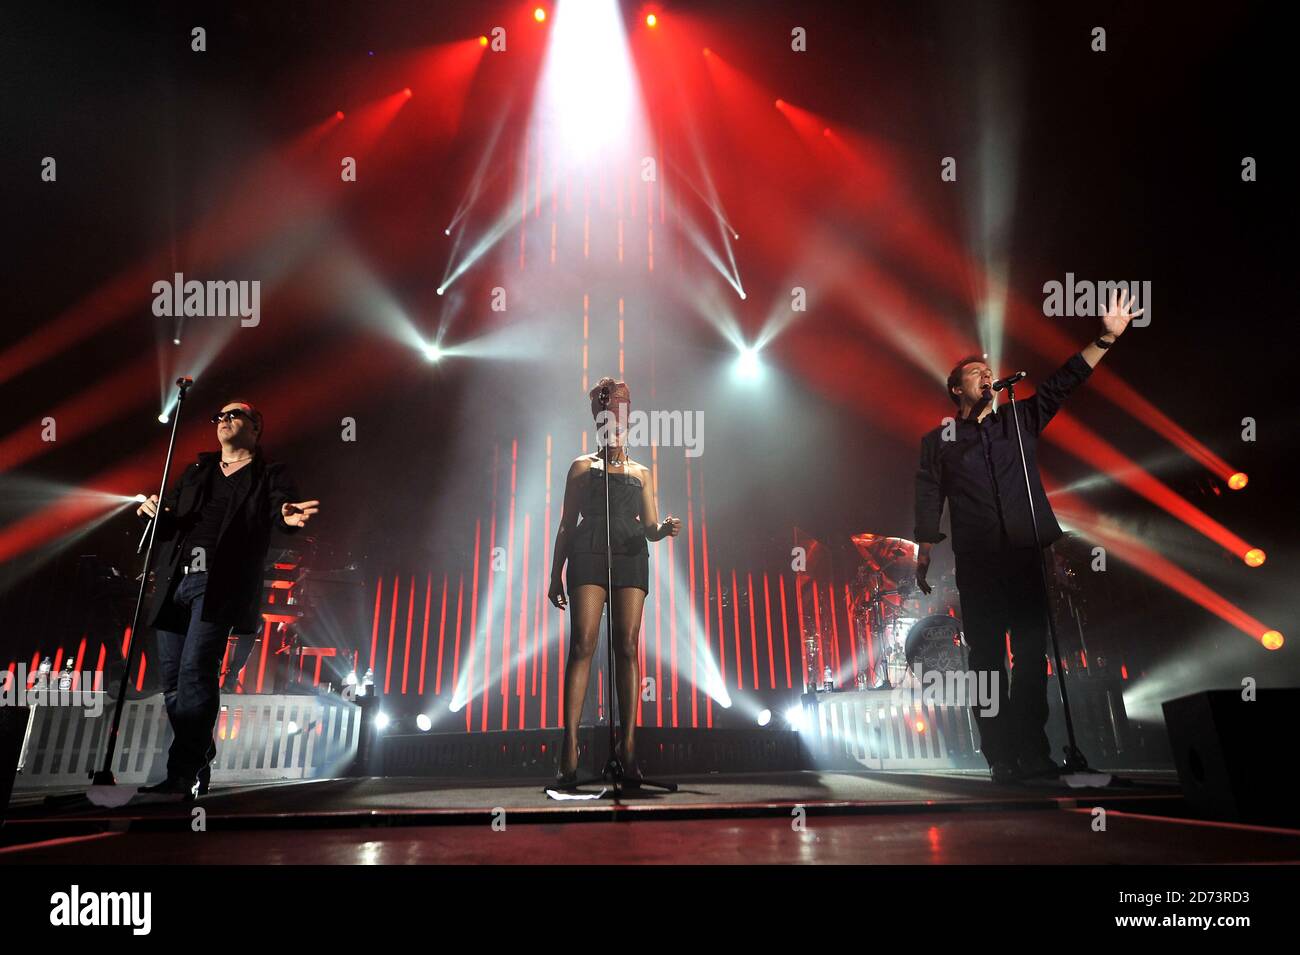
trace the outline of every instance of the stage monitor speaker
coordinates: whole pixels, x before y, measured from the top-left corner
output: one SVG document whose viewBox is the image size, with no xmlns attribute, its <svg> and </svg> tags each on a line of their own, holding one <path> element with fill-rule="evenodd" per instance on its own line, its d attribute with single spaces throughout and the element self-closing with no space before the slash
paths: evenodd
<svg viewBox="0 0 1300 955">
<path fill-rule="evenodd" d="M 3 824 L 13 789 L 19 756 L 28 723 L 29 708 L 25 706 L 4 705 L 0 707 L 0 825 Z"/>
<path fill-rule="evenodd" d="M 1206 691 L 1163 703 L 1166 726 L 1185 799 L 1195 812 L 1209 818 L 1261 824 L 1300 826 L 1300 803 L 1289 793 L 1294 781 L 1291 745 L 1287 743 L 1300 707 L 1300 688 L 1266 688 L 1257 690 L 1254 700 L 1245 700 L 1241 690 Z"/>
</svg>

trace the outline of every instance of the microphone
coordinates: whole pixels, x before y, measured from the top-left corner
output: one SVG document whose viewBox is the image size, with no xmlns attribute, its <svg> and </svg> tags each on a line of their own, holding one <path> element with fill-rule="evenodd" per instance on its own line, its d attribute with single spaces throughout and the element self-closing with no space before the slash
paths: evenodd
<svg viewBox="0 0 1300 955">
<path fill-rule="evenodd" d="M 1013 374 L 993 382 L 992 389 L 995 392 L 999 392 L 1017 383 L 1027 377 L 1027 372 L 1020 371 Z"/>
</svg>

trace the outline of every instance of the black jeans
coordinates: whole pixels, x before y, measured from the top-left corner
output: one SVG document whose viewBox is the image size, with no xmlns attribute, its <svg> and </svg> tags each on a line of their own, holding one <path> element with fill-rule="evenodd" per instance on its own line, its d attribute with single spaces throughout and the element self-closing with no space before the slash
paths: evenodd
<svg viewBox="0 0 1300 955">
<path fill-rule="evenodd" d="M 220 708 L 219 671 L 232 627 L 202 620 L 203 599 L 207 580 L 207 573 L 190 573 L 179 583 L 172 598 L 173 602 L 189 609 L 190 623 L 185 633 L 158 630 L 157 635 L 165 705 L 174 736 L 168 757 L 168 776 L 192 782 L 217 754 L 213 734 Z"/>
<path fill-rule="evenodd" d="M 971 669 L 980 675 L 980 684 L 997 688 L 997 714 L 982 715 L 980 705 L 973 707 L 980 733 L 982 750 L 989 763 L 1050 756 L 1050 747 L 1045 730 L 1048 715 L 1047 692 L 1047 605 L 1040 568 L 1041 555 L 1033 548 L 1015 548 L 981 554 L 956 554 L 956 575 L 962 611 L 961 615 Z M 1012 660 L 1011 681 L 1007 679 L 1006 650 L 1009 630 Z"/>
</svg>

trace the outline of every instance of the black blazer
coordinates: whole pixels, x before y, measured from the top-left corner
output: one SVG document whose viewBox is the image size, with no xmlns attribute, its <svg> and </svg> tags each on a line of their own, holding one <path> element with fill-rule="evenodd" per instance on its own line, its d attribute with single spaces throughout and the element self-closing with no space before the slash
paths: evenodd
<svg viewBox="0 0 1300 955">
<path fill-rule="evenodd" d="M 215 553 L 208 556 L 202 621 L 230 625 L 235 632 L 248 633 L 259 629 L 264 567 L 272 527 L 289 534 L 299 530 L 282 522 L 281 504 L 298 500 L 297 490 L 280 464 L 266 460 L 259 447 L 250 465 L 251 473 L 243 494 L 233 501 L 220 530 Z M 150 599 L 147 623 L 157 629 L 183 633 L 189 628 L 189 613 L 170 600 L 183 577 L 185 529 L 205 504 L 210 474 L 219 467 L 220 452 L 202 452 L 195 463 L 187 466 L 171 491 L 163 498 L 155 546 L 159 557 L 155 565 L 158 583 Z"/>
</svg>

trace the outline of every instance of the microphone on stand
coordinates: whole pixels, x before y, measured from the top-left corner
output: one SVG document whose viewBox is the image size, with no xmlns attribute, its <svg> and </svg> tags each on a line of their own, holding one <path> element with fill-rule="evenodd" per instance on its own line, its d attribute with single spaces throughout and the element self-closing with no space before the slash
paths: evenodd
<svg viewBox="0 0 1300 955">
<path fill-rule="evenodd" d="M 1027 372 L 1020 371 L 1013 374 L 993 382 L 992 389 L 995 392 L 1000 392 L 1008 387 L 1017 383 L 1027 377 Z"/>
<path fill-rule="evenodd" d="M 194 383 L 194 379 L 189 376 L 180 376 L 175 382 L 175 386 L 179 389 L 180 393 L 179 399 L 183 400 L 186 392 Z M 156 518 L 150 518 L 147 522 L 140 541 L 137 548 L 137 555 L 142 554 L 148 539 L 153 523 Z M 157 506 L 161 509 L 161 496 Z"/>
<path fill-rule="evenodd" d="M 610 398 L 610 390 L 609 386 L 601 386 L 599 393 L 599 401 L 602 408 L 608 410 Z M 607 480 L 608 477 L 608 465 L 610 460 L 609 443 L 608 435 L 606 435 L 606 442 L 603 448 L 606 465 L 605 472 Z M 609 424 L 607 419 L 605 425 Z"/>
</svg>

